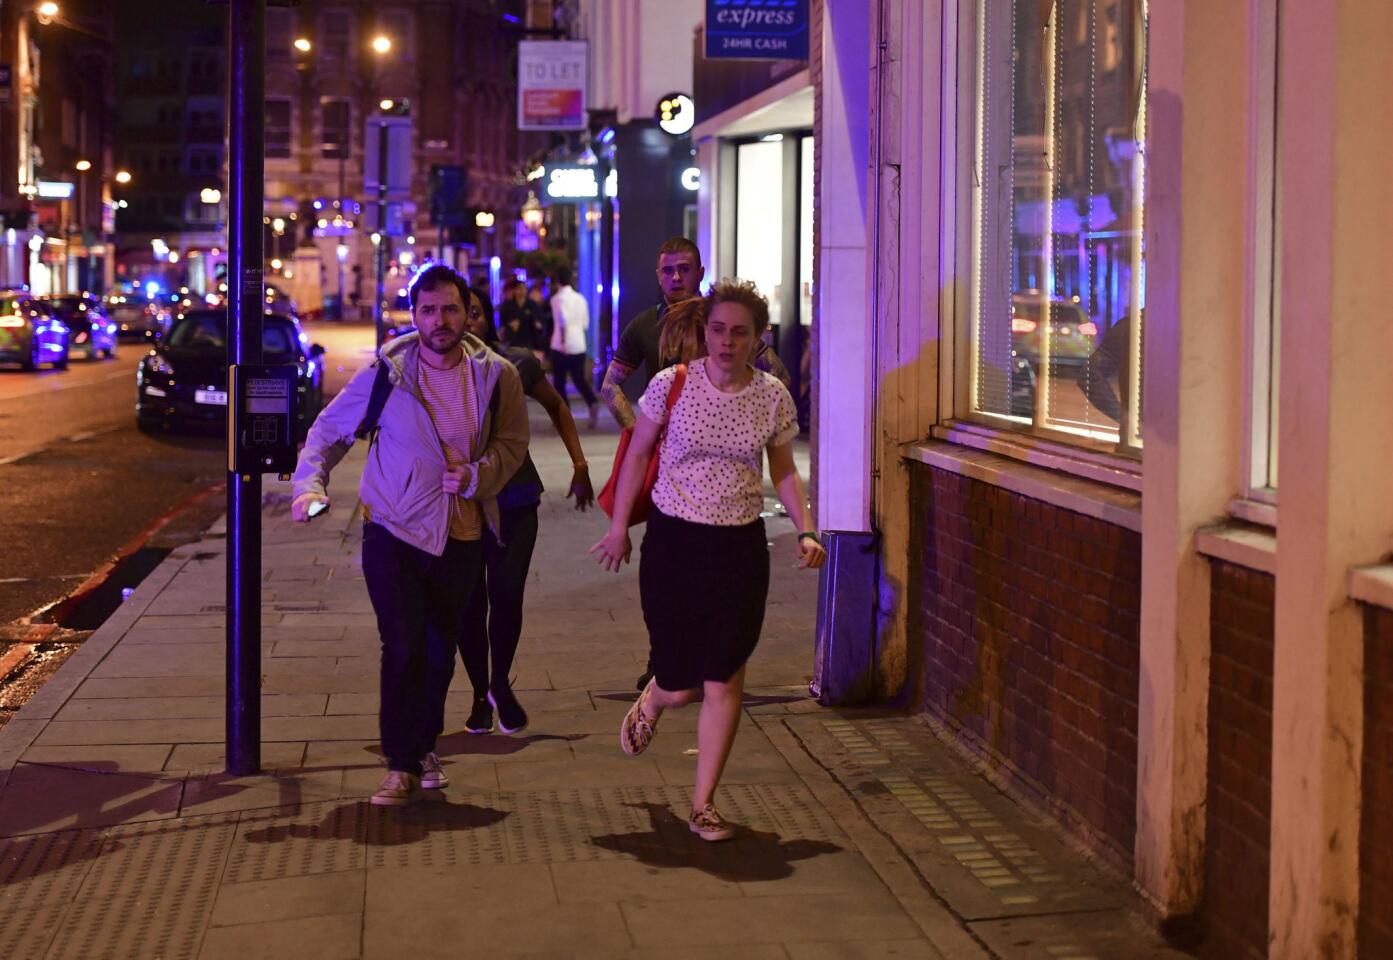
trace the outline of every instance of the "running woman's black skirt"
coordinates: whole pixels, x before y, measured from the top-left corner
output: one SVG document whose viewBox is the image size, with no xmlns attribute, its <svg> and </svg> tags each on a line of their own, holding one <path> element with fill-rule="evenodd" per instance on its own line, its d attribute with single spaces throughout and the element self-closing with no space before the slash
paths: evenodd
<svg viewBox="0 0 1393 960">
<path fill-rule="evenodd" d="M 745 664 L 757 645 L 764 619 L 770 573 L 770 559 L 763 520 L 739 526 L 720 526 L 689 522 L 652 509 L 641 546 L 640 571 L 641 604 L 650 639 L 654 671 L 660 688 L 673 691 L 698 687 L 705 681 L 727 682 Z"/>
</svg>

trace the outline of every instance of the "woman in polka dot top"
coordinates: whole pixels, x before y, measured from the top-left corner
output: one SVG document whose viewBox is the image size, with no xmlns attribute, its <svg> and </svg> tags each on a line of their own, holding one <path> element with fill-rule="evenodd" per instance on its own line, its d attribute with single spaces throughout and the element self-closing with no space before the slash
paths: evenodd
<svg viewBox="0 0 1393 960">
<path fill-rule="evenodd" d="M 644 751 L 664 710 L 682 706 L 702 696 L 697 773 L 689 825 L 704 840 L 728 840 L 735 831 L 713 806 L 714 794 L 738 727 L 746 664 L 761 632 L 769 583 L 769 552 L 762 518 L 764 457 L 768 453 L 769 473 L 780 498 L 800 532 L 796 546 L 801 567 L 818 568 L 825 559 L 791 450 L 798 429 L 794 404 L 786 388 L 775 377 L 751 367 L 751 358 L 768 322 L 768 303 L 750 282 L 723 279 L 704 299 L 706 356 L 691 361 L 670 414 L 667 403 L 681 368 L 667 368 L 653 378 L 638 405 L 640 414 L 620 476 L 610 530 L 590 551 L 604 568 L 616 571 L 630 558 L 629 517 L 652 456 L 659 455 L 659 470 L 640 560 L 641 605 L 650 636 L 655 674 L 623 721 L 620 746 L 630 755 Z"/>
</svg>

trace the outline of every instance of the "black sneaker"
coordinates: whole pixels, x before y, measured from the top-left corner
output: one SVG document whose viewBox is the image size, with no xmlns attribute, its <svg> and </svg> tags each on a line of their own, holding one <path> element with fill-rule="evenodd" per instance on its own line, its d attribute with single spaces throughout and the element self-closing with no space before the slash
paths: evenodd
<svg viewBox="0 0 1393 960">
<path fill-rule="evenodd" d="M 482 735 L 492 733 L 494 729 L 493 710 L 487 697 L 476 697 L 470 714 L 466 721 L 465 728 L 466 732 L 473 735 Z"/>
<path fill-rule="evenodd" d="M 528 716 L 508 686 L 496 689 L 491 688 L 488 695 L 488 701 L 498 712 L 498 725 L 502 733 L 507 734 L 519 732 L 528 725 Z"/>
</svg>

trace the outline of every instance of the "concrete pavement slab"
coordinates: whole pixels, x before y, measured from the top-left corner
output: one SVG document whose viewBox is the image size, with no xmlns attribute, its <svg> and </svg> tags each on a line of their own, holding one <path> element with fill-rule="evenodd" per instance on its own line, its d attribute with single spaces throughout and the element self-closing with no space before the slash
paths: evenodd
<svg viewBox="0 0 1393 960">
<path fill-rule="evenodd" d="M 638 946 L 655 948 L 685 943 L 741 945 L 755 943 L 793 943 L 801 941 L 848 941 L 896 938 L 909 939 L 919 936 L 919 929 L 894 898 L 883 892 L 864 892 L 851 899 L 844 895 L 778 896 L 709 900 L 626 902 L 620 908 Z"/>
<path fill-rule="evenodd" d="M 364 957 L 400 958 L 404 931 L 409 931 L 412 955 L 422 958 L 503 957 L 533 954 L 565 955 L 570 945 L 583 944 L 594 950 L 626 950 L 634 946 L 618 907 L 612 903 L 559 903 L 546 865 L 476 867 L 470 870 L 369 871 L 364 920 Z"/>
<path fill-rule="evenodd" d="M 226 767 L 223 742 L 193 743 L 175 744 L 166 761 L 164 769 L 168 775 L 184 777 L 199 777 L 222 772 Z M 262 769 L 272 771 L 296 768 L 304 766 L 305 743 L 297 741 L 282 742 L 266 742 L 261 745 Z"/>
<path fill-rule="evenodd" d="M 360 913 L 339 913 L 290 919 L 257 921 L 234 926 L 216 926 L 206 932 L 198 960 L 247 960 L 251 957 L 294 957 L 298 960 L 357 960 L 362 954 L 361 932 L 362 918 Z"/>
<path fill-rule="evenodd" d="M 604 861 L 557 863 L 551 865 L 552 876 L 557 895 L 562 903 L 611 903 L 658 900 L 712 899 L 743 896 L 741 886 L 693 867 L 660 868 L 628 860 L 608 860 Z"/>
<path fill-rule="evenodd" d="M 366 877 L 361 869 L 339 872 L 238 883 L 224 883 L 220 887 L 211 920 L 212 927 L 252 924 L 343 914 L 359 915 L 362 911 Z"/>
<path fill-rule="evenodd" d="M 69 701 L 56 716 L 63 721 L 134 719 L 179 719 L 223 717 L 226 709 L 225 697 L 217 696 L 193 697 L 152 697 L 138 699 L 84 698 Z M 275 694 L 262 696 L 262 715 L 270 717 L 323 716 L 328 702 L 328 694 L 316 693 L 299 695 Z"/>
</svg>

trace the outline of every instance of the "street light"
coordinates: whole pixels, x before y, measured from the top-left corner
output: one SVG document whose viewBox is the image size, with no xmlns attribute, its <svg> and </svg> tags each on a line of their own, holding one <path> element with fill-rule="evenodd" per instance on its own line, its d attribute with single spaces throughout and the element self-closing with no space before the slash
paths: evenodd
<svg viewBox="0 0 1393 960">
<path fill-rule="evenodd" d="M 55 2 L 43 2 L 38 5 L 35 11 L 41 23 L 48 24 L 59 16 L 60 10 L 59 5 Z"/>
<path fill-rule="evenodd" d="M 79 172 L 86 172 L 91 169 L 92 165 L 90 161 L 86 159 L 79 159 L 75 165 L 75 169 Z"/>
<path fill-rule="evenodd" d="M 379 103 L 379 108 L 384 112 L 391 111 L 395 104 L 395 101 L 389 98 L 384 98 Z"/>
<path fill-rule="evenodd" d="M 294 40 L 293 44 L 294 48 L 302 53 L 309 53 L 312 49 L 312 42 L 306 37 L 299 37 Z"/>
<path fill-rule="evenodd" d="M 371 46 L 374 52 L 380 55 L 384 55 L 390 52 L 392 48 L 392 42 L 390 38 L 385 35 L 377 35 L 372 39 Z"/>
<path fill-rule="evenodd" d="M 120 170 L 115 173 L 114 179 L 117 183 L 123 185 L 129 184 L 132 180 L 132 174 L 126 170 Z"/>
<path fill-rule="evenodd" d="M 204 188 L 200 193 L 200 199 L 203 204 L 210 205 L 215 205 L 221 202 L 222 196 L 220 189 L 211 188 Z"/>
</svg>

